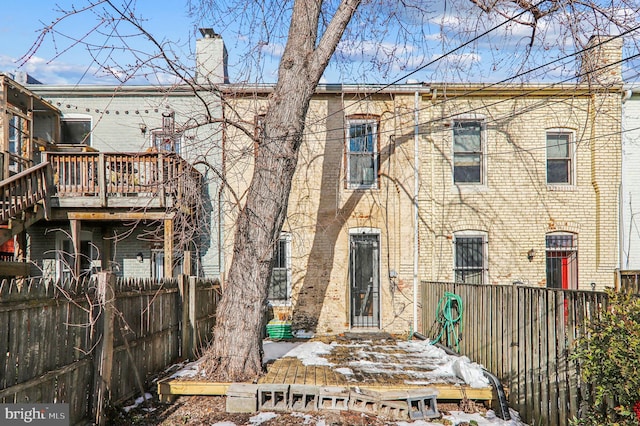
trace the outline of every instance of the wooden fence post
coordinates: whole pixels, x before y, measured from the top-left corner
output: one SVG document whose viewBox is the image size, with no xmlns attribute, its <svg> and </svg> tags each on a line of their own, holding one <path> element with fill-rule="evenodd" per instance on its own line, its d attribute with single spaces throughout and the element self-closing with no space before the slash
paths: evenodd
<svg viewBox="0 0 640 426">
<path fill-rule="evenodd" d="M 196 277 L 191 276 L 193 277 L 189 277 L 189 296 L 188 307 L 190 342 L 191 343 L 189 357 L 194 360 L 198 348 L 197 318 L 196 302 L 197 294 L 196 286 L 197 284 Z"/>
<path fill-rule="evenodd" d="M 178 278 L 178 282 L 181 298 L 181 356 L 184 358 L 191 358 L 191 346 L 190 317 L 189 313 L 190 287 L 188 281 L 188 277 L 181 273 Z"/>
<path fill-rule="evenodd" d="M 96 325 L 98 329 L 99 344 L 97 346 L 95 376 L 96 380 L 95 391 L 95 423 L 98 425 L 106 425 L 107 421 L 104 410 L 106 403 L 110 398 L 112 373 L 113 359 L 115 296 L 114 286 L 115 276 L 109 272 L 99 272 L 97 275 L 97 308 L 103 312 L 98 318 L 102 318 Z"/>
</svg>

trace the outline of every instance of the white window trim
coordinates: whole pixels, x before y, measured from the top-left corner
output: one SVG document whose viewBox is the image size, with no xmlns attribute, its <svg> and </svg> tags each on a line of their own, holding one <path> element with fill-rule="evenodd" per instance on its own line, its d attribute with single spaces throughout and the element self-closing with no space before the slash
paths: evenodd
<svg viewBox="0 0 640 426">
<path fill-rule="evenodd" d="M 576 169 L 576 133 L 574 129 L 568 128 L 549 128 L 545 130 L 545 183 L 550 190 L 575 190 L 577 180 Z M 568 183 L 549 183 L 547 174 L 548 162 L 547 138 L 549 134 L 567 134 L 570 136 L 569 147 L 570 150 L 569 157 L 571 163 L 569 181 Z"/>
<path fill-rule="evenodd" d="M 468 189 L 472 191 L 482 191 L 488 188 L 487 182 L 488 178 L 487 167 L 487 128 L 486 117 L 481 114 L 461 114 L 451 119 L 449 124 L 451 128 L 450 134 L 451 136 L 451 182 L 454 188 L 459 189 Z M 455 182 L 454 176 L 455 168 L 454 132 L 455 123 L 460 121 L 469 122 L 481 122 L 481 145 L 480 182 Z"/>
<path fill-rule="evenodd" d="M 290 233 L 286 232 L 281 232 L 278 241 L 284 240 L 285 242 L 287 253 L 285 260 L 287 287 L 287 296 L 286 300 L 268 300 L 268 303 L 272 306 L 290 306 L 292 302 L 292 254 L 291 247 L 292 237 Z"/>
<path fill-rule="evenodd" d="M 460 237 L 469 238 L 478 237 L 482 238 L 483 272 L 482 276 L 483 278 L 483 285 L 489 284 L 489 275 L 488 242 L 488 233 L 484 231 L 471 230 L 454 231 L 452 243 L 452 262 L 453 280 L 454 282 L 457 268 L 456 261 L 456 240 Z"/>
<path fill-rule="evenodd" d="M 55 272 L 56 280 L 61 280 L 63 277 L 63 262 L 64 242 L 68 241 L 72 245 L 71 235 L 64 232 L 56 232 L 55 249 L 56 249 L 55 256 Z M 89 230 L 81 230 L 79 242 L 88 241 L 92 252 L 90 255 L 92 257 L 91 262 L 91 267 L 100 268 L 100 259 L 94 260 L 93 257 L 93 250 L 95 250 L 93 242 L 93 233 Z M 71 255 L 75 255 L 75 253 L 70 253 Z M 80 253 L 78 254 L 81 256 L 84 254 Z"/>
<path fill-rule="evenodd" d="M 355 118 L 351 119 L 347 118 L 345 131 L 346 145 L 346 175 L 347 189 L 359 190 L 368 189 L 378 189 L 379 185 L 378 183 L 379 167 L 378 161 L 379 157 L 379 122 L 377 118 Z M 370 123 L 374 124 L 373 141 L 374 173 L 373 185 L 361 185 L 352 183 L 350 179 L 351 174 L 350 147 L 350 130 L 352 124 L 368 124 Z"/>
</svg>

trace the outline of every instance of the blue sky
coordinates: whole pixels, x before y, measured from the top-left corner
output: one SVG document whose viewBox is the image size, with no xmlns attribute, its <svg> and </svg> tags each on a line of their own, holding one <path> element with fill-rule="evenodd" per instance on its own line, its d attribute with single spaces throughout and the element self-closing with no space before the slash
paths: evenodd
<svg viewBox="0 0 640 426">
<path fill-rule="evenodd" d="M 55 20 L 60 14 L 56 9 L 57 4 L 68 6 L 72 4 L 81 5 L 83 1 L 27 0 L 18 0 L 5 5 L 4 19 L 0 21 L 0 70 L 12 72 L 20 65 L 20 60 L 33 46 L 41 29 Z M 73 43 L 58 34 L 55 41 L 48 37 L 35 54 L 22 68 L 44 83 L 81 83 L 85 84 L 103 81 L 92 64 L 91 56 L 81 45 L 64 50 Z M 187 15 L 185 5 L 180 1 L 140 1 L 137 6 L 140 14 L 147 20 L 145 25 L 151 33 L 187 46 L 194 33 L 194 26 L 191 19 Z M 74 35 L 83 34 L 93 24 L 91 15 L 77 15 L 59 30 Z"/>
<path fill-rule="evenodd" d="M 398 80 L 403 81 L 414 71 L 410 78 L 422 81 L 497 81 L 562 55 L 558 47 L 565 47 L 569 53 L 577 47 L 562 43 L 561 30 L 552 22 L 541 22 L 537 40 L 527 65 L 520 69 L 532 33 L 529 27 L 513 24 L 504 26 L 451 55 L 442 55 L 472 38 L 472 34 L 461 34 L 453 31 L 461 26 L 461 20 L 468 17 L 476 32 L 482 32 L 501 22 L 503 18 L 489 19 L 467 0 L 453 0 L 449 2 L 437 2 L 421 13 L 393 6 L 379 12 L 375 22 L 382 29 L 368 29 L 370 38 L 341 44 L 337 55 L 341 60 L 333 60 L 322 81 L 332 83 L 343 82 L 388 83 Z M 113 83 L 117 81 L 95 66 L 92 55 L 101 61 L 117 57 L 119 64 L 131 64 L 134 59 L 118 52 L 117 48 L 121 41 L 108 32 L 95 33 L 84 40 L 95 45 L 91 52 L 81 45 L 73 46 L 73 41 L 63 35 L 84 36 L 96 25 L 96 16 L 90 12 L 72 17 L 57 27 L 58 33 L 46 39 L 24 65 L 19 61 L 33 46 L 41 29 L 61 15 L 56 5 L 79 7 L 87 2 L 80 0 L 20 0 L 4 5 L 4 18 L 0 23 L 0 71 L 11 72 L 19 67 L 45 84 L 76 84 Z M 238 35 L 236 25 L 242 25 L 241 15 L 231 16 L 222 13 L 212 18 L 203 17 L 204 24 L 196 22 L 187 14 L 186 1 L 164 1 L 134 0 L 136 14 L 144 19 L 144 27 L 161 43 L 169 42 L 173 54 L 188 67 L 193 66 L 194 39 L 200 26 L 211 26 L 223 36 L 229 52 L 231 82 L 250 80 L 275 81 L 277 65 L 284 38 L 271 28 L 269 43 L 261 43 L 260 54 L 242 55 L 247 53 L 245 42 L 256 41 Z M 551 69 L 525 77 L 532 80 L 559 79 L 572 74 L 575 60 L 571 59 Z M 411 40 L 402 39 L 390 21 L 385 21 L 386 14 L 391 15 L 413 35 Z M 150 53 L 154 47 L 140 39 L 126 37 L 127 42 L 135 49 Z M 171 81 L 165 76 L 152 76 L 150 81 L 165 83 Z M 133 31 L 122 24 L 118 29 L 128 36 Z M 399 62 L 386 61 L 393 55 L 404 59 Z M 128 83 L 145 83 L 147 79 L 139 78 Z M 226 1 L 217 1 L 221 11 L 226 5 Z M 286 21 L 286 10 L 282 9 L 282 23 Z M 118 5 L 131 0 L 115 0 Z M 381 42 L 373 43 L 376 35 Z"/>
</svg>

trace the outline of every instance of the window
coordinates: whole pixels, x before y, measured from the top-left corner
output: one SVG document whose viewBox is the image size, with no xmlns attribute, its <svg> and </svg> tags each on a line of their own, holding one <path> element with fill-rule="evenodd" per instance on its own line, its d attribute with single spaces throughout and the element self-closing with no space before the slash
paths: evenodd
<svg viewBox="0 0 640 426">
<path fill-rule="evenodd" d="M 161 131 L 152 131 L 152 137 L 153 147 L 158 151 L 166 151 L 171 152 L 180 153 L 181 148 L 182 134 L 168 134 Z"/>
<path fill-rule="evenodd" d="M 377 129 L 378 125 L 377 121 L 367 120 L 350 120 L 348 128 L 347 159 L 347 180 L 349 188 L 373 188 L 377 187 L 378 169 L 378 138 Z"/>
<path fill-rule="evenodd" d="M 152 132 L 152 140 L 153 146 L 156 150 L 180 153 L 182 134 L 175 131 L 175 113 L 172 111 L 162 113 L 162 128 Z"/>
<path fill-rule="evenodd" d="M 453 175 L 454 183 L 483 183 L 483 143 L 482 139 L 483 121 L 462 120 L 458 120 L 453 122 Z"/>
<path fill-rule="evenodd" d="M 573 289 L 577 289 L 577 237 L 572 234 L 551 234 L 546 236 L 546 276 L 548 288 Z"/>
<path fill-rule="evenodd" d="M 77 258 L 79 262 L 80 274 L 77 278 L 82 278 L 90 276 L 100 270 L 100 263 L 98 249 L 96 245 L 91 242 L 91 231 L 81 231 L 79 253 L 77 253 Z M 76 254 L 71 240 L 65 235 L 58 235 L 56 242 L 57 279 L 67 281 L 75 277 L 75 264 Z"/>
<path fill-rule="evenodd" d="M 573 184 L 572 173 L 572 134 L 568 132 L 550 131 L 546 135 L 547 171 L 547 184 Z"/>
<path fill-rule="evenodd" d="M 78 144 L 91 145 L 91 132 L 92 124 L 91 117 L 78 114 L 72 114 L 66 115 L 61 119 L 61 144 Z"/>
<path fill-rule="evenodd" d="M 164 249 L 152 249 L 151 251 L 152 279 L 159 280 L 165 278 L 164 273 Z"/>
<path fill-rule="evenodd" d="M 276 243 L 271 282 L 268 291 L 268 300 L 272 302 L 288 302 L 290 295 L 290 290 L 291 276 L 290 272 L 291 268 L 290 244 L 291 240 L 289 234 L 283 234 Z"/>
<path fill-rule="evenodd" d="M 11 153 L 20 155 L 21 147 L 22 136 L 21 132 L 22 120 L 19 116 L 12 116 L 9 121 L 9 152 Z"/>
<path fill-rule="evenodd" d="M 454 242 L 455 281 L 458 282 L 473 284 L 485 284 L 485 279 L 486 263 L 485 246 L 486 240 L 484 236 L 478 235 L 456 235 Z"/>
</svg>

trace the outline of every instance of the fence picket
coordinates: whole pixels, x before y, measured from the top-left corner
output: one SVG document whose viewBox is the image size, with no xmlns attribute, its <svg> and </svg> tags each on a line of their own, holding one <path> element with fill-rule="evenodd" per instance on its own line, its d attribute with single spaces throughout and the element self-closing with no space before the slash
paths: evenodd
<svg viewBox="0 0 640 426">
<path fill-rule="evenodd" d="M 509 388 L 509 404 L 518 411 L 525 422 L 532 424 L 567 425 L 570 419 L 579 415 L 580 406 L 589 403 L 589 389 L 580 381 L 578 364 L 568 358 L 578 338 L 584 335 L 586 322 L 597 315 L 600 309 L 607 304 L 607 294 L 590 291 L 562 290 L 520 286 L 486 286 L 467 284 L 435 283 L 424 281 L 422 285 L 423 325 L 430 325 L 435 317 L 435 302 L 430 305 L 427 298 L 440 297 L 445 288 L 453 287 L 463 299 L 465 306 L 461 353 L 486 366 Z"/>
<path fill-rule="evenodd" d="M 49 402 L 56 401 L 69 403 L 72 423 L 83 422 L 91 418 L 91 413 L 95 406 L 94 377 L 94 346 L 101 338 L 93 324 L 87 293 L 93 284 L 89 281 L 82 282 L 50 283 L 40 280 L 32 280 L 19 287 L 15 281 L 3 280 L 0 289 L 0 354 L 0 403 L 19 402 Z M 119 402 L 139 392 L 132 372 L 137 371 L 143 381 L 152 373 L 162 370 L 176 360 L 179 354 L 181 308 L 175 279 L 158 282 L 119 279 L 115 285 L 115 303 L 121 323 L 117 321 L 114 335 L 113 376 L 118 378 L 111 390 L 111 402 Z M 204 343 L 210 341 L 219 293 L 219 284 L 214 281 L 198 282 L 196 331 L 200 337 L 198 341 Z"/>
</svg>

